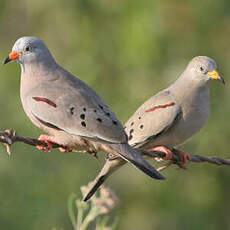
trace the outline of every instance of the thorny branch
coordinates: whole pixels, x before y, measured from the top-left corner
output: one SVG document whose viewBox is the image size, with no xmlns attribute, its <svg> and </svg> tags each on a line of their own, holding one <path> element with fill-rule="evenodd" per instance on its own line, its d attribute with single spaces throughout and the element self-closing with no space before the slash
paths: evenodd
<svg viewBox="0 0 230 230">
<path fill-rule="evenodd" d="M 2 143 L 6 146 L 7 152 L 9 155 L 12 153 L 11 149 L 11 145 L 15 143 L 16 142 L 22 142 L 26 144 L 34 146 L 41 145 L 47 145 L 47 143 L 34 138 L 26 137 L 22 136 L 18 136 L 14 130 L 6 130 L 4 131 L 0 131 L 0 143 Z M 190 158 L 189 161 L 196 163 L 201 163 L 205 162 L 217 165 L 230 165 L 230 159 L 225 159 L 218 157 L 208 157 L 195 154 L 189 154 Z M 158 170 L 162 170 L 168 167 L 172 164 L 176 164 L 180 167 L 185 169 L 185 165 L 181 164 L 182 160 L 176 149 L 171 149 L 173 153 L 172 159 L 170 160 L 168 164 L 158 168 Z M 149 156 L 153 158 L 158 157 L 162 158 L 166 157 L 164 152 L 156 151 L 150 151 L 152 152 L 146 151 L 142 151 L 142 154 L 145 155 Z M 55 144 L 52 144 L 53 148 L 66 147 L 61 145 L 60 145 L 53 143 Z"/>
</svg>

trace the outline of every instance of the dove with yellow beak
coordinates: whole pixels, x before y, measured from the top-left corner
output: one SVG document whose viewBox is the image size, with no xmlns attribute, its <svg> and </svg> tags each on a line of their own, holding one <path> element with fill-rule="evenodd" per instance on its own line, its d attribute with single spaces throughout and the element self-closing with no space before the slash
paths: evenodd
<svg viewBox="0 0 230 230">
<path fill-rule="evenodd" d="M 201 129 L 207 120 L 210 112 L 210 103 L 209 86 L 210 80 L 217 80 L 224 84 L 225 84 L 224 80 L 218 73 L 216 69 L 217 67 L 214 60 L 205 56 L 197 56 L 191 60 L 185 70 L 177 80 L 172 85 L 153 96 L 140 106 L 137 110 L 125 124 L 125 130 L 128 136 L 129 144 L 133 147 L 137 148 L 141 150 L 161 151 L 165 152 L 166 156 L 164 159 L 170 159 L 172 152 L 167 148 L 173 148 L 181 145 Z M 120 158 L 112 159 L 108 158 L 104 166 L 92 184 L 91 188 L 83 200 L 88 200 L 94 193 L 97 189 L 106 179 L 110 175 L 127 162 Z M 190 156 L 184 152 L 180 151 L 184 162 L 185 164 Z"/>
</svg>

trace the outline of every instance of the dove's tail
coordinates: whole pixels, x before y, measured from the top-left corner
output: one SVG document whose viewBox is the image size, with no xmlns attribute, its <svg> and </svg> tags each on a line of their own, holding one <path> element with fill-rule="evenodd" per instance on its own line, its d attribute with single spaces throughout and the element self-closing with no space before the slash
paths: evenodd
<svg viewBox="0 0 230 230">
<path fill-rule="evenodd" d="M 110 148 L 111 148 L 116 152 L 125 160 L 129 162 L 146 174 L 151 177 L 155 179 L 157 179 L 161 180 L 166 178 L 161 174 L 146 160 L 142 157 L 140 153 L 135 150 L 128 144 L 124 143 L 125 144 L 109 144 Z"/>
<path fill-rule="evenodd" d="M 104 182 L 113 172 L 117 170 L 123 165 L 127 162 L 126 161 L 119 157 L 118 158 L 110 160 L 111 159 L 107 159 L 103 167 L 98 175 L 94 180 L 94 181 L 90 183 L 90 188 L 86 194 L 85 195 L 83 199 L 83 201 L 86 201 L 90 199 L 94 194 L 97 190 Z"/>
<path fill-rule="evenodd" d="M 108 144 L 112 150 L 113 150 L 119 154 L 121 158 L 117 158 L 113 160 L 108 159 L 100 172 L 90 186 L 90 188 L 86 195 L 84 196 L 83 201 L 86 201 L 90 199 L 97 190 L 111 174 L 122 166 L 127 161 L 131 163 L 146 174 L 155 179 L 159 179 L 161 180 L 166 178 L 158 172 L 149 162 L 142 157 L 140 153 L 133 149 L 130 145 L 126 144 Z"/>
</svg>

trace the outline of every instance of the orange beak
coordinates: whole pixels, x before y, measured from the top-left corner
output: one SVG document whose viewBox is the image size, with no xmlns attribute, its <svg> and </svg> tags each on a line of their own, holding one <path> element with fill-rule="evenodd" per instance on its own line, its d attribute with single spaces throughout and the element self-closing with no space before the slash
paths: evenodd
<svg viewBox="0 0 230 230">
<path fill-rule="evenodd" d="M 3 64 L 5 64 L 9 62 L 18 58 L 21 54 L 15 51 L 12 51 L 8 56 L 9 57 L 5 58 L 5 61 L 4 59 Z"/>
</svg>

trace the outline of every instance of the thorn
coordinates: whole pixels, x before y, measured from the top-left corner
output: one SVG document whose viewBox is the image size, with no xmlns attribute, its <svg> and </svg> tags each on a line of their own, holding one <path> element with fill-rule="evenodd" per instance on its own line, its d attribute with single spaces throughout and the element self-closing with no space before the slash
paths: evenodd
<svg viewBox="0 0 230 230">
<path fill-rule="evenodd" d="M 4 143 L 5 146 L 8 154 L 10 157 L 12 153 L 10 144 L 6 143 Z"/>
<path fill-rule="evenodd" d="M 162 171 L 171 166 L 173 163 L 171 160 L 170 162 L 165 165 L 161 166 L 162 167 L 157 168 L 157 171 Z"/>
</svg>

